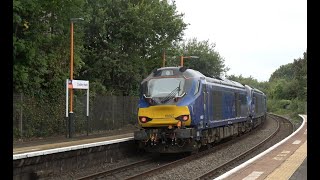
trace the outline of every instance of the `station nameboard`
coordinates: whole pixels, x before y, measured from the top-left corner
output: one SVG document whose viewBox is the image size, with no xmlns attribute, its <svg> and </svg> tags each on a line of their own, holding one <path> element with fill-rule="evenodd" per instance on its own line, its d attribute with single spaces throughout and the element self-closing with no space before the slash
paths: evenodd
<svg viewBox="0 0 320 180">
<path fill-rule="evenodd" d="M 89 89 L 89 81 L 81 80 L 69 80 L 69 85 L 72 84 L 72 87 L 69 86 L 69 88 L 76 89 Z"/>
</svg>

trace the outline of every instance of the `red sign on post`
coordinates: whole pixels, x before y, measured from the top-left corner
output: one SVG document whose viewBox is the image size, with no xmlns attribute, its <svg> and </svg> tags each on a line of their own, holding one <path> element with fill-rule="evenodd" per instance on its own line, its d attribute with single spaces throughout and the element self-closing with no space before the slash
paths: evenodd
<svg viewBox="0 0 320 180">
<path fill-rule="evenodd" d="M 73 87 L 72 80 L 68 80 L 68 87 L 69 89 L 73 89 Z"/>
</svg>

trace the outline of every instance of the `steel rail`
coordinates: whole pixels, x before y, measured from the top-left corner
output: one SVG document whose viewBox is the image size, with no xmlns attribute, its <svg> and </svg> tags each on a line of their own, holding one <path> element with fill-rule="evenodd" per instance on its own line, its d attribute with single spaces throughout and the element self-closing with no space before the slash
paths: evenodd
<svg viewBox="0 0 320 180">
<path fill-rule="evenodd" d="M 109 170 L 99 172 L 85 176 L 78 178 L 76 179 L 79 180 L 88 180 L 104 176 L 109 175 L 126 170 L 132 168 L 132 167 L 145 164 L 153 160 L 151 159 L 153 158 L 147 158 L 149 159 L 145 159 L 140 161 L 134 162 L 130 164 L 124 165 L 120 167 Z"/>
<path fill-rule="evenodd" d="M 211 179 L 215 176 L 222 170 L 236 162 L 244 158 L 248 155 L 252 153 L 258 149 L 263 145 L 269 141 L 271 139 L 279 132 L 280 128 L 280 123 L 278 119 L 277 118 L 281 118 L 282 117 L 277 117 L 278 116 L 268 114 L 269 117 L 277 121 L 277 129 L 269 136 L 260 143 L 253 147 L 247 151 L 232 159 L 218 167 L 212 170 L 211 170 L 204 174 L 199 176 L 193 180 L 198 180 Z M 290 121 L 289 122 L 292 124 Z M 284 120 L 286 120 L 285 118 Z"/>
</svg>

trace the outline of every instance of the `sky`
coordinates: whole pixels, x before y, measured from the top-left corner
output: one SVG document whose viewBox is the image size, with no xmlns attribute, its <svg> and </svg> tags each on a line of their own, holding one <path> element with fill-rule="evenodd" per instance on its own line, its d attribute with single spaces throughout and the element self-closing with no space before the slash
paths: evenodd
<svg viewBox="0 0 320 180">
<path fill-rule="evenodd" d="M 307 49 L 307 0 L 211 0 L 175 0 L 178 13 L 184 13 L 183 21 L 189 24 L 184 32 L 184 39 L 197 38 L 198 42 L 207 40 L 211 43 L 216 45 L 214 49 L 224 60 L 225 65 L 231 69 L 225 74 L 247 77 L 251 76 L 261 82 L 268 81 L 272 73 L 282 65 L 292 63 L 295 59 L 302 58 L 304 53 Z"/>
</svg>

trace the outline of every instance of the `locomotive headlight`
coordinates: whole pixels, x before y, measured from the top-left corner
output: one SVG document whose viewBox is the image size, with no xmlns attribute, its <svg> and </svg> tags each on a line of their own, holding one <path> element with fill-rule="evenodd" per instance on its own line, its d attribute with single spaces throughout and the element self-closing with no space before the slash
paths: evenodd
<svg viewBox="0 0 320 180">
<path fill-rule="evenodd" d="M 180 115 L 182 116 L 178 116 L 178 117 L 174 119 L 178 120 L 182 120 L 185 121 L 189 120 L 189 115 Z"/>
<path fill-rule="evenodd" d="M 147 118 L 146 117 L 142 117 L 141 116 L 140 121 L 143 123 L 147 122 Z"/>
<path fill-rule="evenodd" d="M 189 117 L 188 115 L 184 115 L 183 117 L 182 115 L 182 120 L 186 121 L 190 118 Z"/>
<path fill-rule="evenodd" d="M 152 119 L 145 116 L 139 116 L 139 119 L 141 123 L 145 123 L 152 120 Z"/>
</svg>

